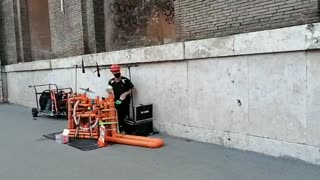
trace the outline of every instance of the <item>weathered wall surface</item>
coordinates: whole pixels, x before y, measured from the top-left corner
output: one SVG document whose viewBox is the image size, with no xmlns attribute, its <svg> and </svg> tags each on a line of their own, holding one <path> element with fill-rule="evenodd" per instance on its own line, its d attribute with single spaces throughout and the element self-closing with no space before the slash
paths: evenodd
<svg viewBox="0 0 320 180">
<path fill-rule="evenodd" d="M 82 7 L 83 27 L 84 33 L 83 31 L 84 40 L 85 54 L 104 52 L 105 52 L 105 32 L 104 11 L 104 1 L 100 0 L 101 1 L 89 0 L 82 0 Z"/>
<path fill-rule="evenodd" d="M 83 0 L 72 0 L 64 1 L 63 5 L 63 11 L 61 11 L 61 1 L 49 0 L 49 5 L 50 27 L 51 33 L 52 49 L 54 56 L 59 58 L 64 57 L 94 53 L 101 52 L 105 51 L 104 36 L 104 20 L 103 1 Z"/>
<path fill-rule="evenodd" d="M 1 38 L 0 47 L 0 54 L 3 64 L 12 64 L 22 62 L 27 62 L 31 61 L 30 42 L 28 20 L 28 15 L 27 0 L 18 0 L 14 1 L 10 0 L 5 0 L 0 2 L 0 15 L 1 19 L 0 23 L 0 40 Z"/>
<path fill-rule="evenodd" d="M 80 65 L 82 58 L 87 66 L 92 66 L 97 62 L 103 65 L 109 65 L 113 63 L 121 63 L 126 64 L 137 63 L 139 67 L 132 67 L 132 80 L 137 88 L 135 99 L 136 104 L 154 103 L 155 127 L 162 132 L 172 135 L 226 146 L 239 149 L 258 152 L 274 156 L 281 156 L 297 158 L 315 164 L 320 164 L 320 122 L 318 118 L 320 113 L 319 96 L 320 58 L 320 24 L 314 24 L 224 37 L 164 45 L 74 57 L 6 66 L 10 102 L 26 105 L 30 107 L 35 106 L 33 89 L 25 88 L 31 84 L 35 84 L 52 82 L 62 86 L 70 86 L 75 87 L 75 71 L 72 67 L 76 64 Z M 104 96 L 107 80 L 112 76 L 106 69 L 101 72 L 102 77 L 98 78 L 94 72 L 95 68 L 87 68 L 86 74 L 82 74 L 78 68 L 78 82 L 77 87 L 89 87 L 100 96 Z M 125 68 L 123 72 L 127 76 Z"/>
<path fill-rule="evenodd" d="M 48 0 L 30 0 L 26 3 L 28 3 L 28 17 L 24 17 L 29 19 L 28 20 L 30 29 L 30 43 L 32 55 L 32 59 L 35 60 L 40 60 L 45 59 L 52 58 L 51 39 L 50 25 Z"/>
<path fill-rule="evenodd" d="M 320 22 L 320 4 L 318 0 L 269 0 L 251 1 L 241 0 L 237 1 L 231 0 L 211 0 L 198 1 L 190 0 L 98 0 L 64 0 L 62 6 L 59 0 L 3 0 L 0 5 L 1 11 L 1 47 L 0 55 L 5 63 L 10 64 L 35 60 L 65 57 L 119 50 L 178 42 L 188 40 L 218 37 L 235 34 L 293 26 L 316 22 Z M 61 13 L 61 6 L 65 9 Z"/>
<path fill-rule="evenodd" d="M 14 12 L 13 6 L 13 2 L 10 0 L 4 0 L 0 2 L 1 3 L 0 7 L 1 13 L 1 23 L 0 27 L 1 33 L 1 43 L 0 41 L 1 47 L 0 49 L 1 53 L 1 59 L 4 63 L 13 64 L 11 63 L 16 63 L 18 62 L 17 51 L 17 47 L 15 29 Z"/>
<path fill-rule="evenodd" d="M 82 20 L 81 1 L 77 0 L 72 0 L 64 1 L 63 10 L 65 13 L 61 12 L 61 6 L 60 1 L 53 0 L 49 0 L 49 8 L 50 26 L 51 32 L 52 50 L 55 57 L 66 57 L 76 55 L 80 55 L 84 54 L 84 48 L 83 31 Z"/>
<path fill-rule="evenodd" d="M 16 32 L 19 32 L 19 43 L 21 54 L 21 62 L 29 62 L 32 60 L 31 57 L 31 53 L 30 34 L 29 21 L 28 16 L 29 18 L 28 3 L 30 1 L 26 0 L 20 0 L 15 2 L 17 2 L 17 23 L 16 28 L 18 31 Z"/>
<path fill-rule="evenodd" d="M 21 62 L 28 62 L 32 60 L 40 60 L 54 58 L 58 58 L 117 50 L 175 42 L 176 35 L 174 21 L 174 12 L 172 0 L 123 0 L 119 1 L 109 0 L 70 0 L 61 2 L 56 0 L 21 0 L 15 1 L 9 0 L 1 1 L 0 7 L 1 9 L 1 24 L 0 28 L 1 40 L 1 48 L 0 54 L 5 64 L 13 64 Z M 60 10 L 63 5 L 63 11 Z"/>
<path fill-rule="evenodd" d="M 53 58 L 50 55 L 51 48 L 49 22 L 48 5 L 47 0 L 19 0 L 15 1 L 9 0 L 7 1 L 1 1 L 0 7 L 1 11 L 1 23 L 0 27 L 1 33 L 1 52 L 0 54 L 5 65 L 6 64 L 13 64 L 21 62 L 30 62 L 31 60 L 35 60 L 45 58 Z"/>
<path fill-rule="evenodd" d="M 106 47 L 107 51 L 118 50 L 139 47 L 163 44 L 176 41 L 176 36 L 174 20 L 174 6 L 172 0 L 116 0 L 118 1 L 110 0 L 105 0 L 106 37 Z"/>
<path fill-rule="evenodd" d="M 234 34 L 264 30 L 299 25 L 316 22 L 320 22 L 320 2 L 317 0 L 257 0 L 250 1 L 246 0 L 205 0 L 201 1 L 187 0 L 175 0 L 175 12 L 178 36 L 180 40 L 188 40 L 224 36 Z"/>
</svg>

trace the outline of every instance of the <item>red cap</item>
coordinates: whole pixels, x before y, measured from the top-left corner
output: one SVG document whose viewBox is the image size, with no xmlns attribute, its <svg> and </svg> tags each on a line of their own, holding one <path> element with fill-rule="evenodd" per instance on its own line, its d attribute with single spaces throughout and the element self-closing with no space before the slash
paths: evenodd
<svg viewBox="0 0 320 180">
<path fill-rule="evenodd" d="M 117 72 L 120 71 L 120 66 L 118 64 L 114 64 L 111 66 L 111 70 L 109 71 L 113 72 Z"/>
</svg>

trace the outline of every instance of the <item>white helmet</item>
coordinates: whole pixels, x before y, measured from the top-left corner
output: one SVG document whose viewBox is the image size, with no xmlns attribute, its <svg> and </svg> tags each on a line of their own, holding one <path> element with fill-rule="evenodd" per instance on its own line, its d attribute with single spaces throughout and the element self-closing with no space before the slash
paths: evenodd
<svg viewBox="0 0 320 180">
<path fill-rule="evenodd" d="M 112 93 L 113 91 L 113 87 L 109 85 L 108 85 L 106 89 L 106 90 L 108 93 Z"/>
</svg>

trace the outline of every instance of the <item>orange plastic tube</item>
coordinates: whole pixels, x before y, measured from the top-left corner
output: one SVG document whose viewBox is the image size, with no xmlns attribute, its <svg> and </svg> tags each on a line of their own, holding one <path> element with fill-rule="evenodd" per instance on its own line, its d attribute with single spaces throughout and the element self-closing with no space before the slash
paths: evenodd
<svg viewBox="0 0 320 180">
<path fill-rule="evenodd" d="M 134 139 L 123 136 L 118 136 L 109 137 L 111 136 L 106 136 L 105 139 L 107 142 L 111 142 L 116 143 L 130 145 L 143 147 L 154 148 L 158 148 L 162 146 L 163 145 L 163 141 L 160 139 L 156 141 L 152 138 L 144 139 L 145 140 L 139 139 Z"/>
<path fill-rule="evenodd" d="M 92 137 L 88 135 L 89 136 L 85 135 L 78 135 L 77 137 L 74 135 L 69 135 L 70 138 L 74 138 L 87 139 L 97 139 L 100 137 L 98 136 L 94 136 Z"/>
<path fill-rule="evenodd" d="M 86 135 L 90 136 L 92 134 L 85 132 L 78 132 L 78 135 Z M 69 135 L 75 135 L 76 132 L 69 132 Z M 100 134 L 96 133 L 92 133 L 93 136 L 97 136 Z"/>
<path fill-rule="evenodd" d="M 76 135 L 79 137 L 87 138 L 91 138 L 91 136 L 90 135 L 82 134 L 80 134 Z M 75 134 L 70 134 L 67 136 L 72 137 L 76 137 L 76 136 Z M 92 137 L 97 139 L 99 136 L 97 135 L 93 135 Z"/>
<path fill-rule="evenodd" d="M 80 113 L 75 115 L 77 116 L 78 118 L 79 116 L 85 118 L 92 117 L 96 117 L 96 114 L 91 113 L 89 112 L 90 113 L 86 113 L 80 114 Z"/>
<path fill-rule="evenodd" d="M 163 144 L 163 140 L 158 138 L 142 137 L 142 136 L 126 135 L 115 133 L 117 134 L 113 134 L 113 137 L 121 138 L 132 139 L 137 140 L 148 141 L 152 141 L 156 142 L 161 143 Z"/>
<path fill-rule="evenodd" d="M 112 130 L 111 133 L 112 134 L 106 133 L 105 140 L 107 142 L 111 142 L 115 143 L 122 144 L 137 146 L 151 148 L 157 148 L 161 147 L 164 143 L 162 139 L 154 138 L 143 137 L 139 136 L 127 135 L 117 134 L 116 130 Z M 113 94 L 109 94 L 107 100 L 106 98 L 105 107 L 110 110 L 106 111 L 106 115 L 105 120 L 110 120 L 110 122 L 117 122 L 117 112 L 115 111 Z M 110 129 L 115 129 L 118 127 L 114 124 L 112 124 Z"/>
<path fill-rule="evenodd" d="M 71 104 L 71 99 L 68 99 L 68 129 L 72 129 L 73 127 L 71 119 L 72 121 L 72 114 L 71 116 L 72 111 Z"/>
</svg>

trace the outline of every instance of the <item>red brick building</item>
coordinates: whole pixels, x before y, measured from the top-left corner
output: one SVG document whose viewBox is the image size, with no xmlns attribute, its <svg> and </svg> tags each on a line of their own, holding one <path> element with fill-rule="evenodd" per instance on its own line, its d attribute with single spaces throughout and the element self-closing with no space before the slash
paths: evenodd
<svg viewBox="0 0 320 180">
<path fill-rule="evenodd" d="M 8 64 L 53 58 L 57 58 L 102 52 L 182 41 L 223 36 L 248 32 L 272 29 L 316 22 L 320 21 L 319 9 L 320 1 L 315 0 L 217 0 L 110 0 L 2 0 L 0 4 L 0 56 L 4 64 Z"/>
</svg>

